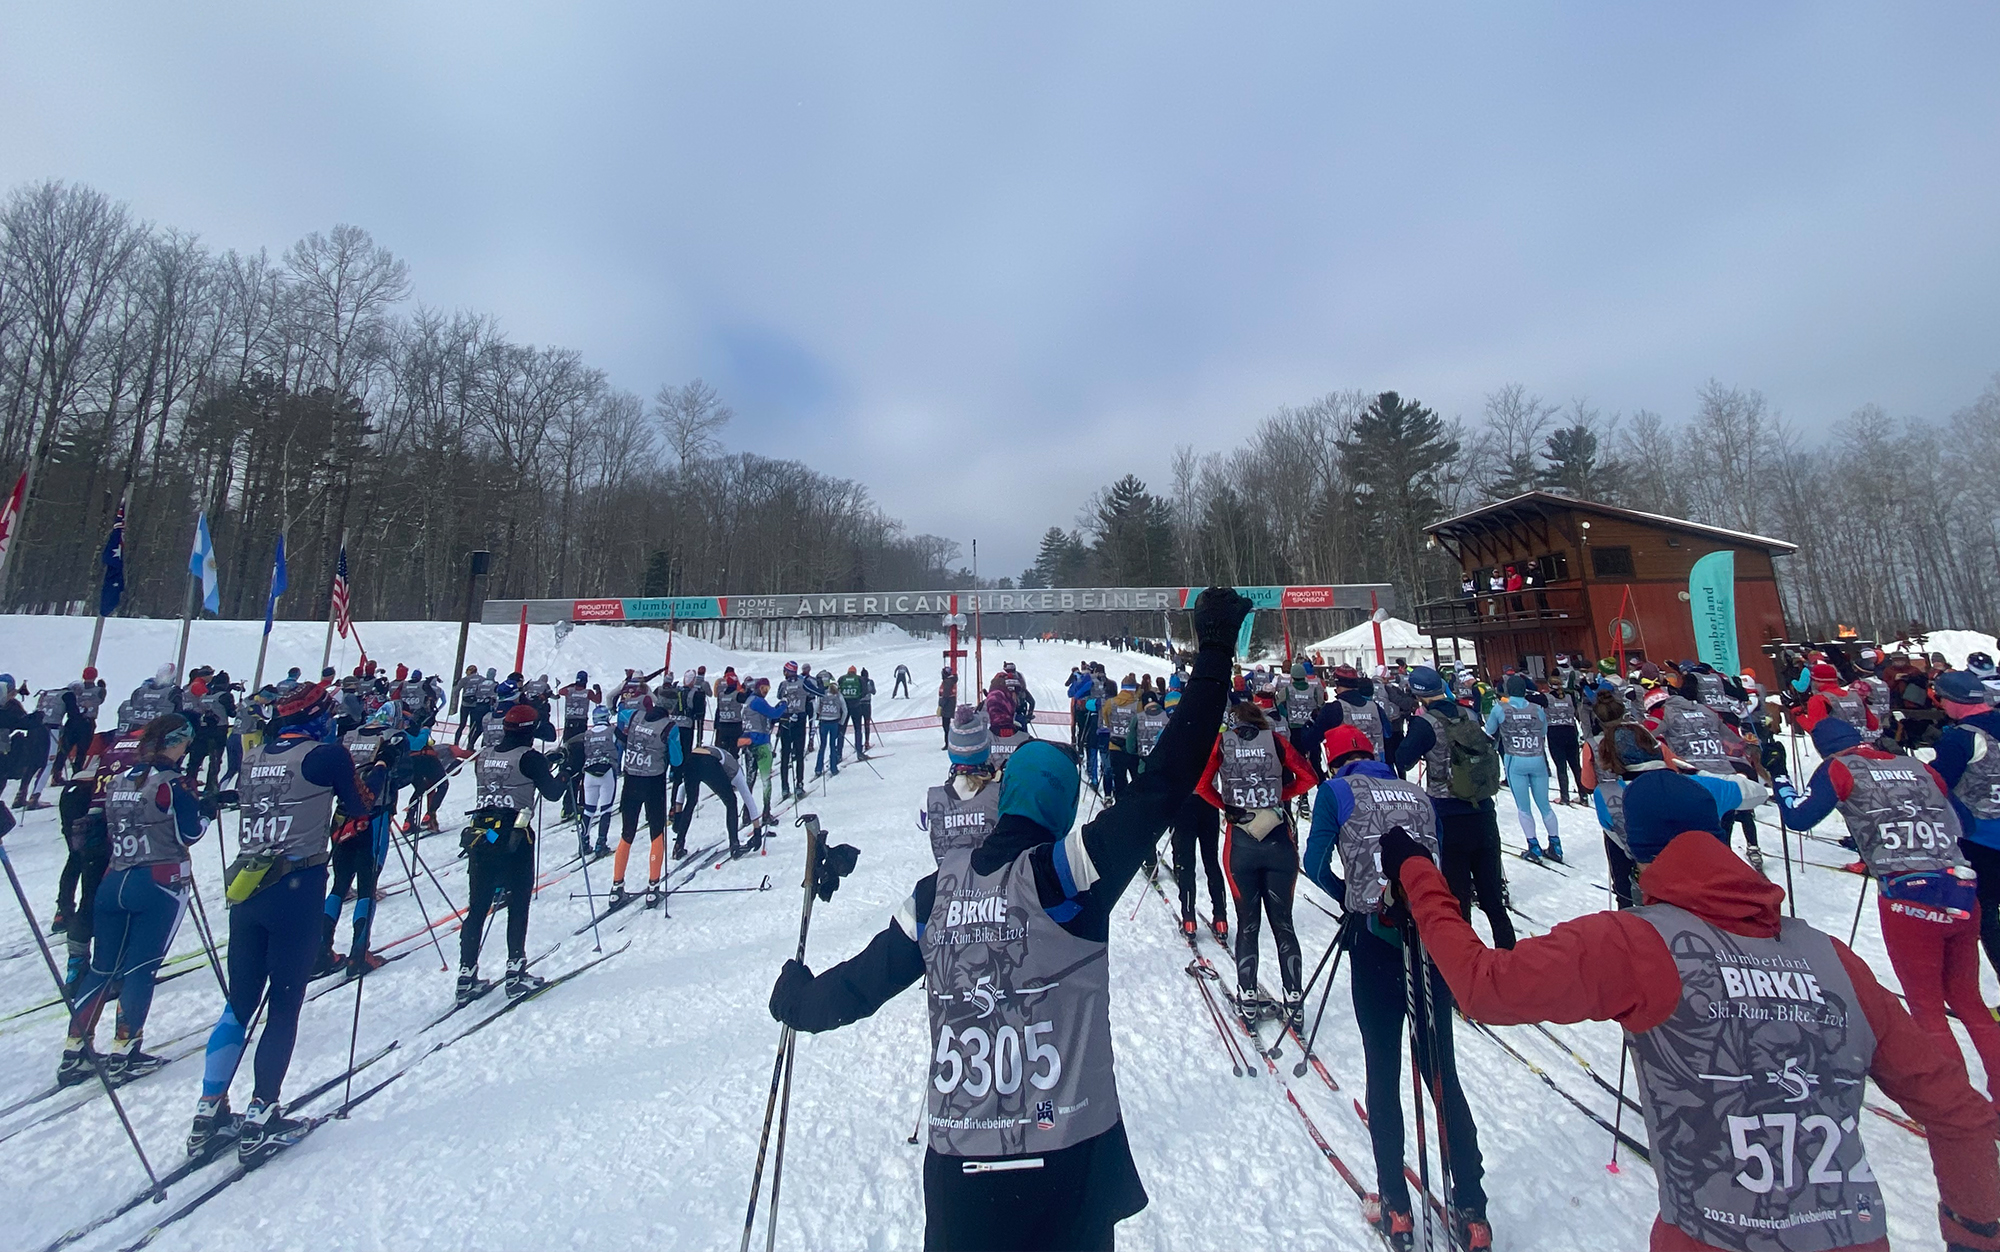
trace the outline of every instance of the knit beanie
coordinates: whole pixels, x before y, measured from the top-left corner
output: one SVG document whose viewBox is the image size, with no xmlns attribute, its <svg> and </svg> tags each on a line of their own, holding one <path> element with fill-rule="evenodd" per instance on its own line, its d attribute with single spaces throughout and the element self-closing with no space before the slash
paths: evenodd
<svg viewBox="0 0 2000 1252">
<path fill-rule="evenodd" d="M 948 736 L 948 754 L 953 766 L 980 766 L 988 762 L 992 745 L 992 736 L 988 722 L 974 706 L 961 704 L 955 710 Z"/>
</svg>

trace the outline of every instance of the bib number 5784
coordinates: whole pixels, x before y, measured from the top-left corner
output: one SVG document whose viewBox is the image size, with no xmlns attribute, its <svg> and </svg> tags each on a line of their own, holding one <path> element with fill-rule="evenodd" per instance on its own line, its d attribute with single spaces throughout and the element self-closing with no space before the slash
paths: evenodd
<svg viewBox="0 0 2000 1252">
<path fill-rule="evenodd" d="M 941 1026 L 934 1058 L 936 1069 L 932 1083 L 940 1094 L 950 1094 L 962 1087 L 967 1094 L 978 1099 L 995 1090 L 1004 1095 L 1019 1091 L 1024 1076 L 1035 1089 L 1047 1091 L 1059 1082 L 1063 1066 L 1057 1048 L 1039 1037 L 1054 1030 L 1051 1022 L 1036 1022 L 1018 1030 L 1012 1025 L 1003 1025 L 991 1033 L 981 1027 L 969 1027 L 955 1033 L 949 1025 Z"/>
</svg>

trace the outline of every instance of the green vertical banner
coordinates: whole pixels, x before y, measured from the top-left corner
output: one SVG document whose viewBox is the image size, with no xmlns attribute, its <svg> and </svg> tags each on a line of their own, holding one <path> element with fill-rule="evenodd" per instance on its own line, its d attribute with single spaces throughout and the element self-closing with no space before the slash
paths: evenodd
<svg viewBox="0 0 2000 1252">
<path fill-rule="evenodd" d="M 1254 626 L 1255 611 L 1245 614 L 1239 630 L 1238 638 L 1236 642 L 1235 653 L 1237 657 L 1247 659 Z"/>
<path fill-rule="evenodd" d="M 1722 550 L 1703 556 L 1692 567 L 1689 585 L 1690 610 L 1699 659 L 1722 673 L 1732 675 L 1740 673 L 1734 603 L 1734 551 Z"/>
</svg>

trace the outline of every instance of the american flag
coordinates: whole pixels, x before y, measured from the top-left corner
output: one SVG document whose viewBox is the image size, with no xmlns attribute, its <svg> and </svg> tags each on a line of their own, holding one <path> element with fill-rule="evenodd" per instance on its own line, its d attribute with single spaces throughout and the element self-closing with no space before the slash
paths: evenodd
<svg viewBox="0 0 2000 1252">
<path fill-rule="evenodd" d="M 337 631 L 343 639 L 347 637 L 351 627 L 347 554 L 343 543 L 339 550 L 336 572 L 331 591 L 331 607 Z"/>
</svg>

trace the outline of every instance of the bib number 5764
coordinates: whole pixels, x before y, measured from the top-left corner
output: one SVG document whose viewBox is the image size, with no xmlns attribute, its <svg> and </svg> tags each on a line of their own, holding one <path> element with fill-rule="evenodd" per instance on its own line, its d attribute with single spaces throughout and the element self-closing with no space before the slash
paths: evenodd
<svg viewBox="0 0 2000 1252">
<path fill-rule="evenodd" d="M 1024 1076 L 1035 1089 L 1047 1091 L 1059 1082 L 1063 1066 L 1057 1048 L 1039 1037 L 1054 1030 L 1051 1022 L 1036 1022 L 1018 1030 L 1012 1025 L 1003 1025 L 991 1033 L 981 1027 L 969 1027 L 955 1033 L 949 1025 L 941 1026 L 934 1056 L 934 1089 L 945 1095 L 963 1088 L 968 1095 L 978 1099 L 995 1090 L 1004 1095 L 1019 1091 Z"/>
</svg>

